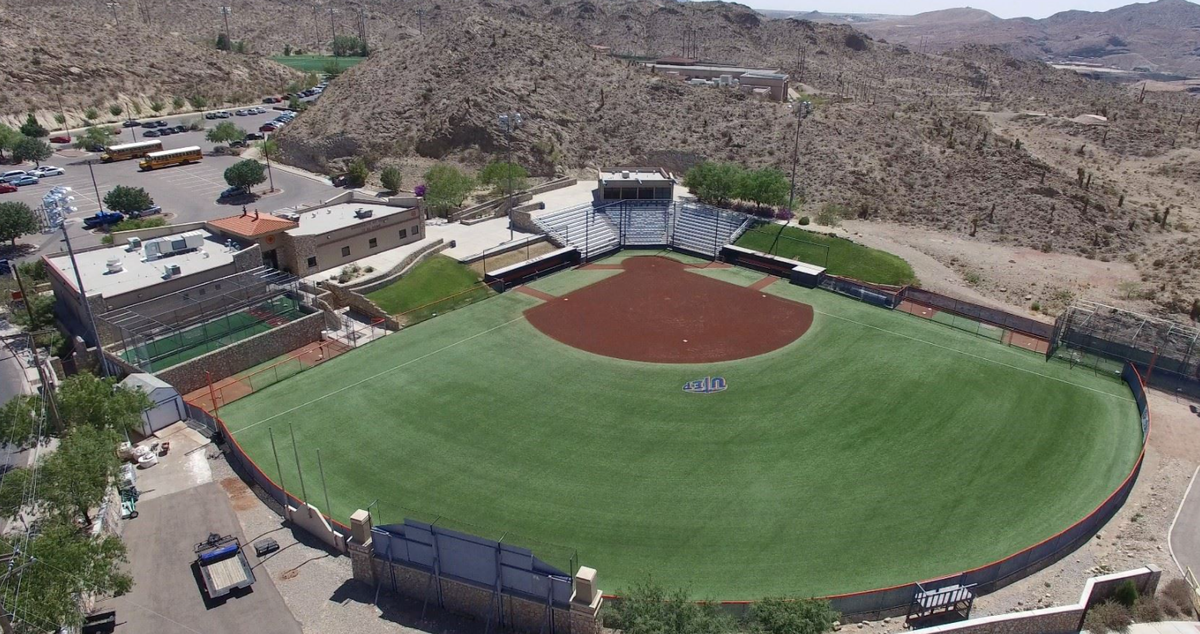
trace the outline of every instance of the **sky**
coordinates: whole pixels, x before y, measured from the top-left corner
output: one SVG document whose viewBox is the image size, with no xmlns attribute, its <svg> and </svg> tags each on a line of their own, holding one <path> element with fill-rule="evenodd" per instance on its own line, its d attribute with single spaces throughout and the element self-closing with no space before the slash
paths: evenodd
<svg viewBox="0 0 1200 634">
<path fill-rule="evenodd" d="M 1133 0 L 972 0 L 966 5 L 963 0 L 907 0 L 901 3 L 894 0 L 739 0 L 743 3 L 756 9 L 766 9 L 796 11 L 807 11 L 814 10 L 833 13 L 877 13 L 909 15 L 929 11 L 967 6 L 984 10 L 1003 18 L 1024 17 L 1043 18 L 1058 12 L 1069 10 L 1103 11 L 1134 3 Z"/>
</svg>

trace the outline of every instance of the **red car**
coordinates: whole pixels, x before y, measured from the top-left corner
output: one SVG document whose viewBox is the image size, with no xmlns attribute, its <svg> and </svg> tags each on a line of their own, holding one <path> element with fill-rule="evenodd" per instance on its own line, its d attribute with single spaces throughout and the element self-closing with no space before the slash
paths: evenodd
<svg viewBox="0 0 1200 634">
<path fill-rule="evenodd" d="M 259 128 L 260 132 L 266 133 L 275 132 L 279 127 L 272 123 L 266 123 Z"/>
<path fill-rule="evenodd" d="M 71 138 L 66 135 L 59 135 L 57 136 L 53 136 L 49 139 L 51 143 L 58 143 L 60 144 L 71 143 Z"/>
<path fill-rule="evenodd" d="M 0 183 L 0 193 L 10 193 L 18 191 L 18 187 L 5 183 Z"/>
</svg>

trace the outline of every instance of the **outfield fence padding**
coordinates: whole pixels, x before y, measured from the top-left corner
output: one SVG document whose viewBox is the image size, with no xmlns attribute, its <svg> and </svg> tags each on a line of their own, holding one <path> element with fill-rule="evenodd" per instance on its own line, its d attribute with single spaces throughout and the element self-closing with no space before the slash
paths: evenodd
<svg viewBox="0 0 1200 634">
<path fill-rule="evenodd" d="M 1012 314 L 1002 310 L 982 305 L 924 289 L 908 286 L 902 291 L 900 299 L 923 305 L 941 311 L 947 312 L 974 320 L 1048 341 L 1052 338 L 1054 325 Z"/>
</svg>

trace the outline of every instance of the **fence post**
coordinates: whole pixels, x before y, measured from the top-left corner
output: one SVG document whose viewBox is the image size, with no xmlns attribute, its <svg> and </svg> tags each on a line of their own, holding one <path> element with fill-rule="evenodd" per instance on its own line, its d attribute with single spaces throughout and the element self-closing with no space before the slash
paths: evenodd
<svg viewBox="0 0 1200 634">
<path fill-rule="evenodd" d="M 298 447 L 295 440 L 294 433 L 294 426 L 289 422 L 289 427 L 293 444 L 294 453 L 300 482 L 302 490 L 303 501 L 307 506 L 307 496 L 298 455 Z"/>
<path fill-rule="evenodd" d="M 280 487 L 283 493 L 283 497 L 284 515 L 287 516 L 288 498 L 284 476 L 280 465 L 272 430 L 269 426 L 268 431 L 273 453 L 276 463 L 277 471 L 280 481 Z"/>
</svg>

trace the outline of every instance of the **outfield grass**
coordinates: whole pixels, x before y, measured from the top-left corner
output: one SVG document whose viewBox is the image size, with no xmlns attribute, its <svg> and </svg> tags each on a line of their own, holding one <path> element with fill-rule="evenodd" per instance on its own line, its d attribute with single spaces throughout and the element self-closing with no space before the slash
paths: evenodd
<svg viewBox="0 0 1200 634">
<path fill-rule="evenodd" d="M 289 56 L 275 56 L 270 59 L 303 72 L 323 72 L 326 64 L 332 61 L 336 62 L 340 69 L 344 70 L 354 66 L 366 59 L 362 57 L 336 57 L 329 55 L 293 55 Z"/>
<path fill-rule="evenodd" d="M 811 304 L 816 312 L 813 328 L 790 346 L 758 357 L 699 366 L 637 363 L 598 356 L 561 345 L 533 328 L 521 314 L 540 300 L 518 293 L 503 294 L 404 330 L 229 405 L 220 411 L 236 438 L 271 478 L 279 480 L 268 431 L 273 429 L 285 483 L 299 482 L 289 435 L 293 427 L 305 479 L 313 491 L 319 447 L 334 517 L 342 519 L 376 499 L 379 523 L 448 518 L 476 535 L 525 541 L 554 565 L 567 566 L 564 555 L 535 541 L 575 547 L 582 564 L 598 568 L 604 592 L 619 592 L 648 573 L 664 583 L 686 586 L 696 598 L 749 599 L 778 594 L 825 595 L 904 583 L 979 566 L 1046 538 L 1086 515 L 1124 480 L 1140 449 L 1139 415 L 1125 384 L 926 320 L 883 310 L 833 294 L 777 282 L 764 291 Z M 684 381 L 723 375 L 730 389 L 717 395 L 684 394 Z"/>
<path fill-rule="evenodd" d="M 492 292 L 487 286 L 481 286 L 479 278 L 473 270 L 451 258 L 440 255 L 434 255 L 417 265 L 405 277 L 366 296 L 390 314 L 404 314 L 410 324 L 427 318 L 434 313 L 443 313 L 487 297 Z"/>
<path fill-rule="evenodd" d="M 916 278 L 911 266 L 902 258 L 883 251 L 863 246 L 842 238 L 808 231 L 793 227 L 785 227 L 773 253 L 782 257 L 825 266 L 828 273 L 879 284 L 904 285 L 915 282 Z M 779 225 L 769 225 L 758 230 L 745 232 L 734 244 L 742 247 L 767 252 L 775 241 L 775 232 L 779 230 Z M 826 263 L 826 249 L 814 245 L 828 246 L 828 259 Z"/>
</svg>

